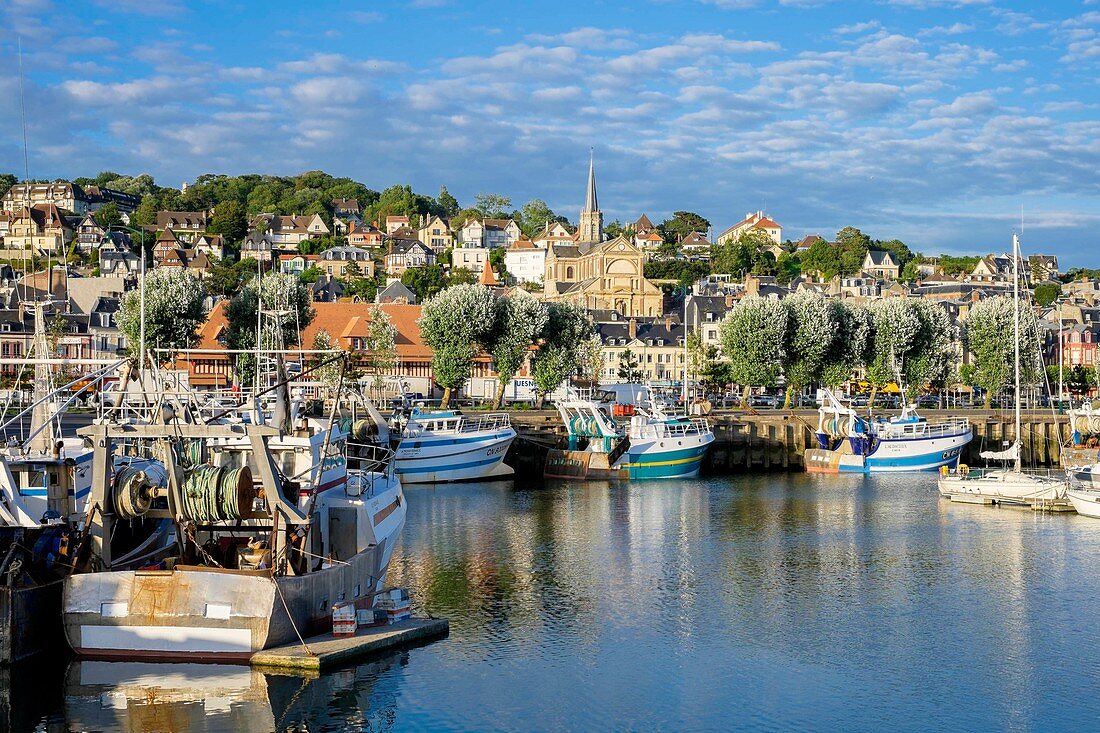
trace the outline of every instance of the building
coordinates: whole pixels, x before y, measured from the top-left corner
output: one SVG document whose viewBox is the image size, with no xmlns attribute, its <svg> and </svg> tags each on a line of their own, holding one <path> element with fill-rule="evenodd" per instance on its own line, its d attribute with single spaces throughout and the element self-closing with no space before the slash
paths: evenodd
<svg viewBox="0 0 1100 733">
<path fill-rule="evenodd" d="M 585 202 L 580 213 L 578 229 L 575 240 L 579 243 L 591 244 L 603 241 L 603 216 L 598 204 L 594 171 L 594 157 L 590 152 L 590 163 L 586 188 Z"/>
<path fill-rule="evenodd" d="M 1059 275 L 1059 270 L 1058 261 L 1056 256 L 1041 255 L 1032 255 L 1028 257 L 1028 270 L 1033 282 L 1039 283 L 1044 281 L 1057 279 Z"/>
<path fill-rule="evenodd" d="M 435 252 L 417 239 L 391 239 L 389 245 L 389 249 L 385 257 L 386 274 L 395 277 L 400 277 L 408 268 L 432 265 L 436 262 Z"/>
<path fill-rule="evenodd" d="M 349 266 L 353 275 L 371 278 L 375 277 L 375 263 L 367 249 L 353 246 L 342 246 L 328 249 L 321 253 L 320 260 L 317 265 L 324 273 L 332 277 L 341 278 L 349 277 Z"/>
<path fill-rule="evenodd" d="M 722 232 L 717 239 L 717 244 L 722 245 L 736 240 L 744 233 L 751 230 L 763 231 L 777 245 L 782 244 L 782 227 L 776 222 L 761 211 L 746 213 L 744 219 L 734 224 Z"/>
<path fill-rule="evenodd" d="M 363 223 L 352 226 L 349 230 L 347 237 L 347 243 L 352 246 L 365 247 L 369 248 L 374 247 L 381 247 L 383 242 L 383 234 L 379 229 L 368 223 Z"/>
<path fill-rule="evenodd" d="M 900 266 L 898 260 L 892 252 L 880 250 L 868 250 L 862 265 L 863 272 L 883 280 L 897 280 L 900 275 Z"/>
<path fill-rule="evenodd" d="M 407 216 L 387 216 L 385 220 L 385 232 L 387 235 L 391 235 L 399 229 L 410 226 L 410 218 Z"/>
<path fill-rule="evenodd" d="M 74 235 L 75 249 L 83 255 L 99 249 L 103 242 L 107 237 L 107 231 L 97 223 L 92 213 L 86 213 L 75 228 Z"/>
<path fill-rule="evenodd" d="M 353 222 L 357 223 L 361 222 L 362 210 L 359 201 L 355 198 L 336 198 L 331 201 L 334 216 L 349 222 Z"/>
<path fill-rule="evenodd" d="M 211 258 L 219 259 L 223 259 L 225 255 L 225 245 L 223 236 L 219 234 L 208 234 L 204 233 L 198 235 L 192 239 L 191 248 L 206 255 Z"/>
<path fill-rule="evenodd" d="M 682 254 L 689 259 L 698 259 L 709 260 L 712 245 L 705 235 L 699 232 L 692 232 L 680 242 Z"/>
<path fill-rule="evenodd" d="M 519 283 L 542 283 L 545 273 L 545 267 L 547 248 L 537 246 L 535 242 L 525 239 L 520 239 L 505 251 L 504 262 L 507 272 Z"/>
<path fill-rule="evenodd" d="M 273 249 L 289 250 L 296 251 L 301 243 L 308 239 L 317 238 L 330 234 L 331 231 L 319 214 L 307 215 L 284 215 L 262 214 L 257 218 L 258 230 L 263 232 L 262 236 L 270 243 Z"/>
<path fill-rule="evenodd" d="M 557 221 L 552 222 L 547 222 L 544 226 L 531 240 L 535 246 L 541 249 L 548 249 L 551 245 L 558 244 L 562 244 L 566 245 L 574 243 L 574 236 L 565 225 Z M 522 236 L 516 241 L 523 241 Z"/>
<path fill-rule="evenodd" d="M 278 271 L 282 274 L 288 274 L 298 277 L 307 269 L 318 265 L 320 259 L 320 255 L 307 255 L 299 253 L 281 254 L 278 257 Z"/>
<path fill-rule="evenodd" d="M 468 270 L 475 273 L 480 273 L 484 268 L 489 260 L 489 256 L 490 250 L 479 246 L 465 246 L 464 242 L 463 245 L 454 248 L 451 253 L 451 264 L 452 268 L 460 268 Z"/>
<path fill-rule="evenodd" d="M 45 205 L 53 205 L 66 212 L 78 215 L 96 211 L 106 203 L 114 203 L 121 213 L 133 212 L 141 202 L 139 197 L 116 190 L 95 186 L 82 187 L 76 184 L 63 181 L 50 183 L 14 184 L 0 200 L 0 208 L 13 213 L 24 206 Z"/>
<path fill-rule="evenodd" d="M 379 304 L 385 303 L 404 304 L 411 304 L 415 305 L 417 301 L 416 295 L 398 279 L 394 279 L 388 283 L 385 287 L 377 292 L 375 302 Z"/>
<path fill-rule="evenodd" d="M 635 360 L 636 381 L 645 382 L 676 381 L 682 379 L 684 367 L 684 328 L 682 323 L 675 323 L 669 318 L 648 320 L 631 318 L 625 322 L 597 324 L 597 333 L 602 341 L 600 379 L 604 384 L 622 381 L 619 372 L 621 366 Z M 624 352 L 631 352 L 625 359 Z"/>
<path fill-rule="evenodd" d="M 263 233 L 256 231 L 250 231 L 241 244 L 240 258 L 243 260 L 248 259 L 254 259 L 261 263 L 268 264 L 272 262 L 273 256 L 272 249 L 272 244 Z"/>
<path fill-rule="evenodd" d="M 207 212 L 169 211 L 161 211 L 157 213 L 156 226 L 158 231 L 171 230 L 181 242 L 191 243 L 196 236 L 205 232 L 209 221 Z"/>
<path fill-rule="evenodd" d="M 421 242 L 429 246 L 438 254 L 454 246 L 454 238 L 447 221 L 438 216 L 431 216 L 418 230 L 418 237 Z"/>
<path fill-rule="evenodd" d="M 36 204 L 30 207 L 22 207 L 13 213 L 9 226 L 9 232 L 4 238 L 0 256 L 11 258 L 38 255 L 60 256 L 65 252 L 74 235 L 74 227 L 63 214 L 61 208 L 54 204 Z"/>
<path fill-rule="evenodd" d="M 522 233 L 517 223 L 511 219 L 486 219 L 472 218 L 463 224 L 459 232 L 458 240 L 461 246 L 468 247 L 480 247 L 491 249 L 500 247 L 505 249 L 519 239 Z"/>
</svg>

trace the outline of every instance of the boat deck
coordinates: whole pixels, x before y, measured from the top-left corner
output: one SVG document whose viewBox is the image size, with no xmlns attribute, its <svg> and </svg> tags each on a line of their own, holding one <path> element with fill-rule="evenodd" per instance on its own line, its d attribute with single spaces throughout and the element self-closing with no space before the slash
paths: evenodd
<svg viewBox="0 0 1100 733">
<path fill-rule="evenodd" d="M 398 648 L 405 648 L 445 637 L 449 634 L 449 622 L 445 619 L 418 619 L 414 618 L 383 626 L 359 628 L 354 636 L 341 637 L 325 634 L 305 639 L 305 648 L 300 641 L 263 650 L 252 655 L 250 663 L 253 667 L 300 670 L 317 672 L 352 662 L 365 656 Z"/>
</svg>

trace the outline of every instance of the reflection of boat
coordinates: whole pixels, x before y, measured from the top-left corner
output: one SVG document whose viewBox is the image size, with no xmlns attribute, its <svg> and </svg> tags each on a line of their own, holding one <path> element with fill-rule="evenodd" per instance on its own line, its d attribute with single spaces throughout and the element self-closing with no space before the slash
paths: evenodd
<svg viewBox="0 0 1100 733">
<path fill-rule="evenodd" d="M 930 470 L 957 463 L 963 450 L 972 439 L 973 431 L 967 418 L 951 418 L 937 422 L 930 422 L 918 416 L 915 406 L 904 407 L 900 416 L 887 419 L 871 420 L 860 416 L 850 406 L 846 405 L 830 390 L 825 389 L 825 401 L 819 409 L 819 421 L 816 433 L 819 447 L 805 452 L 806 471 L 815 472 L 860 472 L 864 473 Z"/>
<path fill-rule="evenodd" d="M 615 412 L 624 412 L 615 400 L 614 392 L 604 391 L 597 401 L 571 388 L 566 398 L 558 401 L 557 406 L 568 432 L 568 450 L 550 450 L 544 474 L 550 477 L 612 479 L 641 479 L 691 477 L 697 476 L 707 449 L 715 439 L 706 419 L 665 416 L 659 404 L 651 399 L 646 405 L 625 410 L 627 420 L 624 424 L 616 420 Z"/>
<path fill-rule="evenodd" d="M 109 543 L 103 542 L 119 525 L 136 518 L 170 520 L 176 529 L 171 557 L 159 552 L 148 566 L 137 558 L 130 568 L 72 576 L 65 581 L 63 604 L 64 631 L 71 646 L 82 656 L 129 659 L 245 660 L 255 651 L 330 628 L 333 604 L 345 602 L 368 608 L 383 585 L 386 570 L 407 513 L 400 485 L 392 470 L 391 453 L 380 450 L 366 469 L 349 474 L 341 448 L 344 436 L 341 431 L 288 413 L 286 426 L 223 423 L 200 425 L 177 420 L 165 425 L 95 425 L 81 431 L 94 443 L 92 502 L 110 509 L 92 518 L 92 550 L 107 568 L 113 566 Z M 166 468 L 167 487 L 154 486 L 140 472 L 110 476 L 108 458 L 115 449 L 153 457 Z M 286 450 L 287 431 L 301 440 L 300 451 Z"/>
<path fill-rule="evenodd" d="M 516 434 L 506 413 L 470 416 L 454 411 L 423 411 L 415 407 L 405 419 L 397 419 L 391 434 L 395 452 L 395 468 L 403 483 L 427 483 L 474 480 L 511 476 L 514 471 L 502 462 Z"/>
<path fill-rule="evenodd" d="M 103 733 L 133 733 L 148 731 L 185 731 L 197 733 L 267 733 L 274 731 L 306 729 L 339 717 L 340 713 L 331 709 L 337 696 L 366 694 L 361 710 L 367 711 L 374 679 L 393 665 L 401 655 L 391 655 L 348 671 L 312 678 L 266 674 L 238 665 L 99 661 L 79 660 L 68 666 L 64 687 L 64 716 L 67 730 L 78 731 L 94 730 Z"/>
</svg>

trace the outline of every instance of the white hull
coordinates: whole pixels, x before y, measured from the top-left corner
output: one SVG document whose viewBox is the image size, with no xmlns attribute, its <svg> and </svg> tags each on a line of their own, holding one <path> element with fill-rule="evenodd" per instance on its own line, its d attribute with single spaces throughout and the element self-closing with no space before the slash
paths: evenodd
<svg viewBox="0 0 1100 733">
<path fill-rule="evenodd" d="M 445 433 L 433 433 L 425 436 L 404 438 L 395 451 L 395 470 L 404 484 L 462 481 L 501 477 L 512 474 L 512 470 L 502 463 L 516 434 L 513 428 L 508 428 L 497 430 L 449 435 Z"/>
<path fill-rule="evenodd" d="M 1077 513 L 1083 516 L 1100 519 L 1100 491 L 1074 490 L 1068 490 L 1067 496 Z"/>
<path fill-rule="evenodd" d="M 1100 488 L 1100 464 L 1095 464 L 1085 467 L 1071 469 L 1073 480 L 1087 488 Z"/>
<path fill-rule="evenodd" d="M 999 470 L 971 476 L 944 476 L 939 481 L 939 490 L 942 496 L 970 495 L 977 497 L 986 497 L 1000 501 L 1017 501 L 1024 502 L 1060 499 L 1065 493 L 1064 481 L 1005 470 Z"/>
</svg>

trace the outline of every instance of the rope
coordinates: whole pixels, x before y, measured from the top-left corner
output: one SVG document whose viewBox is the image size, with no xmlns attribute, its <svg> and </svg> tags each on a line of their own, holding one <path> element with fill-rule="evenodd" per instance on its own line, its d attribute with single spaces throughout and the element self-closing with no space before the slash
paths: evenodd
<svg viewBox="0 0 1100 733">
<path fill-rule="evenodd" d="M 246 467 L 235 469 L 202 465 L 195 468 L 189 472 L 184 482 L 182 493 L 182 514 L 187 518 L 196 522 L 205 522 L 240 519 L 241 498 L 238 486 L 251 484 L 251 471 Z"/>
<path fill-rule="evenodd" d="M 149 511 L 152 501 L 148 491 L 151 485 L 145 472 L 139 469 L 127 467 L 123 469 L 116 475 L 113 496 L 115 512 L 124 519 L 129 520 L 138 519 Z"/>
<path fill-rule="evenodd" d="M 299 630 L 296 624 L 284 597 L 280 586 L 276 579 L 272 578 L 281 602 L 286 612 L 291 625 L 302 646 L 310 656 L 317 656 L 306 643 Z"/>
</svg>

